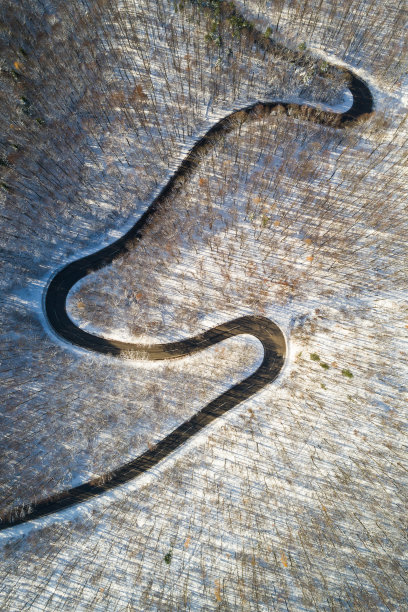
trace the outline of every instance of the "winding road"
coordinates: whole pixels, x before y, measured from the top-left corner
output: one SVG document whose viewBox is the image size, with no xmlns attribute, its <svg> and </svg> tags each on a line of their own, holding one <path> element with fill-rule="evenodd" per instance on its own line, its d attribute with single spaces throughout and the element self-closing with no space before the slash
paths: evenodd
<svg viewBox="0 0 408 612">
<path fill-rule="evenodd" d="M 70 263 L 54 275 L 46 292 L 44 306 L 47 319 L 54 332 L 67 342 L 95 352 L 116 356 L 125 354 L 150 360 L 165 360 L 187 356 L 205 349 L 231 337 L 243 334 L 255 336 L 262 344 L 264 352 L 263 361 L 255 372 L 211 402 L 192 417 L 183 423 L 152 448 L 108 474 L 101 480 L 103 484 L 88 482 L 28 507 L 18 507 L 13 510 L 13 514 L 0 523 L 0 530 L 59 511 L 88 500 L 128 481 L 149 470 L 213 421 L 256 393 L 276 379 L 282 368 L 286 355 L 286 342 L 283 333 L 275 323 L 265 317 L 255 316 L 244 316 L 213 328 L 197 336 L 178 342 L 149 346 L 108 339 L 88 333 L 76 325 L 69 317 L 66 307 L 68 293 L 77 282 L 90 273 L 109 265 L 113 260 L 136 246 L 143 236 L 143 230 L 147 223 L 156 213 L 165 197 L 177 188 L 178 179 L 189 174 L 199 163 L 199 153 L 202 148 L 214 144 L 217 136 L 233 130 L 235 114 L 244 112 L 249 116 L 260 108 L 270 110 L 279 105 L 288 113 L 291 109 L 301 109 L 303 105 L 310 108 L 307 120 L 339 128 L 373 111 L 373 98 L 367 85 L 353 74 L 345 70 L 350 79 L 349 89 L 353 97 L 353 103 L 350 109 L 343 113 L 321 111 L 311 104 L 301 105 L 284 102 L 258 102 L 235 110 L 210 128 L 204 136 L 195 144 L 146 211 L 126 234 L 110 245 L 90 255 Z"/>
</svg>

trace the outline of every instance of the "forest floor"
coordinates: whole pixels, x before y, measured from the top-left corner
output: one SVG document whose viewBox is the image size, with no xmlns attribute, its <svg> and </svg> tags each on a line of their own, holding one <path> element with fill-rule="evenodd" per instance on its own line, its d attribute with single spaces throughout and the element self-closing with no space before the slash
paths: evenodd
<svg viewBox="0 0 408 612">
<path fill-rule="evenodd" d="M 69 306 L 72 318 L 90 331 L 123 340 L 161 342 L 185 338 L 244 314 L 260 314 L 278 323 L 288 340 L 288 360 L 278 380 L 211 426 L 146 475 L 80 507 L 0 533 L 3 554 L 0 603 L 4 609 L 181 610 L 402 610 L 408 587 L 404 571 L 407 467 L 405 454 L 408 388 L 406 281 L 406 126 L 407 82 L 392 86 L 361 59 L 359 68 L 375 94 L 376 115 L 346 130 L 325 127 L 276 111 L 237 125 L 223 141 L 208 149 L 176 198 L 167 201 L 137 247 L 108 267 L 85 278 L 71 292 Z M 157 46 L 152 71 L 162 125 L 139 123 L 139 141 L 123 128 L 105 135 L 106 155 L 95 153 L 94 125 L 79 148 L 86 161 L 75 206 L 60 198 L 53 209 L 45 204 L 36 213 L 37 224 L 23 219 L 30 209 L 8 210 L 18 229 L 7 223 L 10 238 L 3 260 L 4 317 L 5 327 L 2 366 L 4 397 L 1 485 L 2 511 L 94 478 L 139 454 L 259 365 L 263 351 L 250 336 L 231 339 L 207 351 L 179 361 L 157 364 L 92 355 L 58 340 L 44 324 L 41 299 L 50 276 L 60 266 L 113 240 L 144 210 L 198 135 L 244 100 L 258 97 L 259 82 L 245 83 L 246 95 L 229 90 L 223 100 L 199 95 L 201 84 L 195 83 L 196 115 L 175 130 L 160 86 L 169 48 Z M 299 84 L 293 74 L 287 95 L 306 97 Z M 146 79 L 136 93 L 154 118 L 147 96 Z M 340 103 L 345 90 L 340 78 L 329 103 Z M 165 3 L 175 28 L 182 16 Z M 135 52 L 132 60 L 140 73 L 147 65 Z M 130 165 L 116 163 L 114 155 L 126 155 Z M 183 90 L 175 70 L 171 85 Z M 228 89 L 228 66 L 220 66 Z M 354 67 L 339 44 L 338 53 Z"/>
</svg>

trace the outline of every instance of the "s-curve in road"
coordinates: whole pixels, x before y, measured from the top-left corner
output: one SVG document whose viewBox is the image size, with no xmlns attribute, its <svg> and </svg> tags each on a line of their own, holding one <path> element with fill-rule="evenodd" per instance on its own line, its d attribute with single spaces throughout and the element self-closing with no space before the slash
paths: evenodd
<svg viewBox="0 0 408 612">
<path fill-rule="evenodd" d="M 186 177 L 198 164 L 200 149 L 215 145 L 218 135 L 222 137 L 234 128 L 234 115 L 245 113 L 248 118 L 261 108 L 269 111 L 278 105 L 287 111 L 308 107 L 307 120 L 341 129 L 345 125 L 373 111 L 373 98 L 366 84 L 352 73 L 348 73 L 353 103 L 350 109 L 343 113 L 322 111 L 311 103 L 300 105 L 283 101 L 259 102 L 237 109 L 212 126 L 200 140 L 196 142 L 173 175 L 143 215 L 127 233 L 110 245 L 90 255 L 69 263 L 55 274 L 49 284 L 45 298 L 45 313 L 49 323 L 55 333 L 66 342 L 88 350 L 114 356 L 126 355 L 151 360 L 165 360 L 184 357 L 196 353 L 227 339 L 242 334 L 249 334 L 255 337 L 262 343 L 264 354 L 262 363 L 254 373 L 218 397 L 168 435 L 154 447 L 113 471 L 106 474 L 101 480 L 102 484 L 87 482 L 62 493 L 34 504 L 30 508 L 18 507 L 0 525 L 0 529 L 5 529 L 24 522 L 51 514 L 88 500 L 128 481 L 149 470 L 209 424 L 275 380 L 282 368 L 286 355 L 286 339 L 277 324 L 267 318 L 258 316 L 244 316 L 222 324 L 194 337 L 181 341 L 150 346 L 104 338 L 84 331 L 69 318 L 66 306 L 68 293 L 77 282 L 87 275 L 108 265 L 131 248 L 135 248 L 142 239 L 145 225 L 156 213 L 163 199 L 175 190 L 176 181 L 182 176 Z"/>
</svg>

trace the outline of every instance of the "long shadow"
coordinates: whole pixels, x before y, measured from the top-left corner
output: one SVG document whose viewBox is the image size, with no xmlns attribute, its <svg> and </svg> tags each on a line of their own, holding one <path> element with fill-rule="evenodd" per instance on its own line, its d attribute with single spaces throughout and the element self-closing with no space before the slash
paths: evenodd
<svg viewBox="0 0 408 612">
<path fill-rule="evenodd" d="M 254 373 L 218 397 L 168 435 L 155 446 L 119 468 L 108 473 L 102 478 L 103 484 L 91 481 L 63 492 L 29 507 L 23 506 L 14 509 L 0 522 L 0 530 L 57 512 L 90 499 L 122 484 L 149 470 L 213 421 L 275 380 L 282 368 L 286 355 L 286 342 L 283 333 L 275 323 L 265 317 L 253 316 L 244 316 L 220 325 L 192 338 L 177 342 L 148 346 L 137 343 L 128 343 L 104 338 L 84 331 L 71 320 L 66 309 L 67 296 L 72 287 L 87 274 L 102 268 L 137 245 L 143 235 L 143 230 L 147 223 L 156 213 L 164 198 L 177 191 L 178 180 L 189 175 L 199 162 L 199 151 L 213 145 L 219 137 L 234 129 L 234 119 L 239 112 L 240 121 L 261 109 L 268 112 L 279 105 L 287 111 L 301 111 L 308 107 L 307 120 L 324 125 L 341 128 L 373 111 L 373 98 L 367 85 L 350 71 L 344 71 L 349 77 L 349 88 L 354 100 L 350 109 L 343 113 L 323 112 L 309 104 L 301 105 L 282 102 L 258 102 L 236 110 L 219 121 L 195 144 L 146 211 L 128 232 L 110 245 L 90 255 L 70 263 L 56 273 L 49 284 L 45 298 L 45 314 L 55 333 L 69 343 L 97 352 L 117 356 L 125 354 L 150 360 L 165 360 L 187 356 L 207 348 L 229 338 L 242 334 L 249 334 L 257 338 L 263 345 L 264 355 L 262 363 Z"/>
</svg>

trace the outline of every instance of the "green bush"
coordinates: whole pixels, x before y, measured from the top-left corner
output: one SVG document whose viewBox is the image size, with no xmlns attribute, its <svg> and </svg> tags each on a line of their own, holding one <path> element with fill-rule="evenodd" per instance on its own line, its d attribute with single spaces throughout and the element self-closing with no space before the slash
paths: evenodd
<svg viewBox="0 0 408 612">
<path fill-rule="evenodd" d="M 172 550 L 170 550 L 164 557 L 164 559 L 165 563 L 169 565 L 171 563 L 172 557 Z"/>
<path fill-rule="evenodd" d="M 343 369 L 342 371 L 342 375 L 350 379 L 354 377 L 353 376 L 352 372 L 348 369 Z"/>
<path fill-rule="evenodd" d="M 318 354 L 316 353 L 311 353 L 310 355 L 310 359 L 314 361 L 320 361 L 320 358 Z"/>
</svg>

